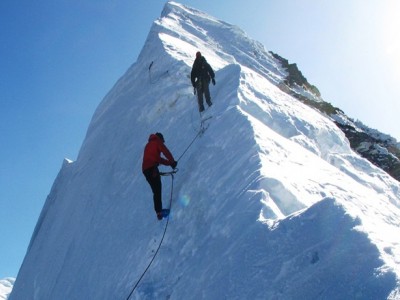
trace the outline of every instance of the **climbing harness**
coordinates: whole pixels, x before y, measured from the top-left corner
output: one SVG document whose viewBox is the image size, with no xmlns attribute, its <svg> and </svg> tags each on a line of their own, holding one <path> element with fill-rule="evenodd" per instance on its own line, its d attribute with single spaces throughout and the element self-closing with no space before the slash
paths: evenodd
<svg viewBox="0 0 400 300">
<path fill-rule="evenodd" d="M 146 268 L 132 289 L 126 300 L 129 300 L 135 290 L 146 273 L 149 269 L 157 255 L 160 249 L 162 244 L 168 227 L 169 221 L 169 216 L 168 214 L 167 220 L 162 237 L 158 246 L 151 260 Z M 169 205 L 169 209 L 171 209 L 172 203 L 173 192 L 174 182 L 174 176 L 178 171 L 178 169 L 174 169 L 173 171 L 169 172 L 160 172 L 161 177 L 162 176 L 171 176 L 171 189 Z"/>
<path fill-rule="evenodd" d="M 166 172 L 160 172 L 158 173 L 162 176 L 170 176 L 170 175 L 172 176 L 178 172 L 179 170 L 180 169 L 176 168 L 174 169 L 172 170 L 174 171 Z"/>
</svg>

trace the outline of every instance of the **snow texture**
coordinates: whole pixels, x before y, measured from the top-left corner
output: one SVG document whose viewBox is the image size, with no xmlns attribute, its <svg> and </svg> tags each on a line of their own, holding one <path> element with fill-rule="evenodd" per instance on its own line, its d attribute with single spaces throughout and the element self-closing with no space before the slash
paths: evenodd
<svg viewBox="0 0 400 300">
<path fill-rule="evenodd" d="M 105 97 L 95 112 L 76 162 L 65 160 L 42 210 L 10 299 L 126 299 L 153 257 L 161 239 L 167 220 L 158 221 L 154 212 L 151 191 L 141 172 L 142 152 L 150 133 L 162 132 L 169 148 L 179 163 L 173 183 L 172 207 L 165 239 L 157 256 L 130 299 L 399 299 L 400 251 L 400 183 L 352 151 L 345 136 L 330 119 L 298 101 L 278 88 L 287 73 L 261 44 L 249 38 L 242 30 L 199 11 L 170 1 L 153 25 L 139 57 Z M 184 155 L 180 157 L 199 131 L 200 118 L 189 76 L 196 51 L 201 51 L 215 71 L 217 84 L 210 86 L 213 104 L 206 112 L 213 117 L 207 121 L 208 129 L 196 139 Z M 170 199 L 172 177 L 163 177 L 163 202 L 166 207 Z"/>
<path fill-rule="evenodd" d="M 15 283 L 15 278 L 8 277 L 1 280 L 0 281 L 0 300 L 7 300 L 11 291 L 13 287 L 14 281 Z"/>
</svg>

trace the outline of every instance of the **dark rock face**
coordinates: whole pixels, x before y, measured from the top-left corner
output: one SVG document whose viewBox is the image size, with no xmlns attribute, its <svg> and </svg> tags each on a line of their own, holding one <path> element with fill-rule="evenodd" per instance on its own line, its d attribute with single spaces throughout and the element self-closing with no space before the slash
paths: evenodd
<svg viewBox="0 0 400 300">
<path fill-rule="evenodd" d="M 400 152 L 398 148 L 390 142 L 391 140 L 380 139 L 370 135 L 366 132 L 357 130 L 355 127 L 335 122 L 338 127 L 344 132 L 349 141 L 352 148 L 363 157 L 367 159 L 371 162 L 385 171 L 398 181 L 400 181 Z"/>
</svg>

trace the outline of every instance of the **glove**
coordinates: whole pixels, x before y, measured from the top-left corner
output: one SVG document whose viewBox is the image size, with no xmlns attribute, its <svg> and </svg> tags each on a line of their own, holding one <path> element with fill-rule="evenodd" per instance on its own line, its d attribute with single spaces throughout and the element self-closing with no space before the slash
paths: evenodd
<svg viewBox="0 0 400 300">
<path fill-rule="evenodd" d="M 175 169 L 177 166 L 178 162 L 176 161 L 175 161 L 172 163 L 171 164 L 172 169 Z"/>
<path fill-rule="evenodd" d="M 196 88 L 194 86 L 194 95 L 196 95 Z"/>
<path fill-rule="evenodd" d="M 213 85 L 217 84 L 216 83 L 215 79 L 213 77 L 212 80 Z"/>
</svg>

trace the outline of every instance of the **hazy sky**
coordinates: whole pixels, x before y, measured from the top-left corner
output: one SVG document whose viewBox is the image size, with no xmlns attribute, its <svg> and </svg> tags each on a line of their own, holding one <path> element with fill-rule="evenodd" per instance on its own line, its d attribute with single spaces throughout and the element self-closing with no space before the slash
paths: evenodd
<svg viewBox="0 0 400 300">
<path fill-rule="evenodd" d="M 0 278 L 16 276 L 41 209 L 65 157 L 75 160 L 95 108 L 102 99 L 138 56 L 153 21 L 159 17 L 165 2 L 160 0 L 55 0 L 27 1 L 1 0 L 0 5 L 0 125 L 2 141 L 0 148 L 1 165 L 0 178 Z M 242 28 L 251 37 L 263 43 L 266 49 L 277 53 L 297 65 L 309 82 L 317 86 L 325 100 L 340 108 L 351 117 L 400 140 L 400 130 L 397 117 L 400 106 L 400 0 L 340 0 L 332 1 L 310 0 L 274 0 L 220 1 L 188 0 L 179 2 L 204 11 L 218 18 Z"/>
</svg>

